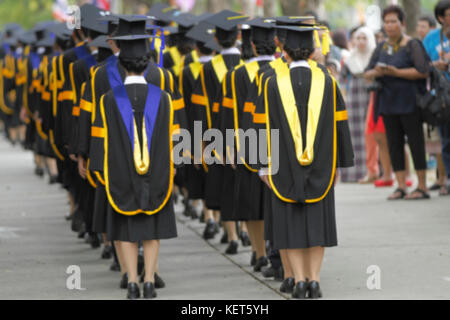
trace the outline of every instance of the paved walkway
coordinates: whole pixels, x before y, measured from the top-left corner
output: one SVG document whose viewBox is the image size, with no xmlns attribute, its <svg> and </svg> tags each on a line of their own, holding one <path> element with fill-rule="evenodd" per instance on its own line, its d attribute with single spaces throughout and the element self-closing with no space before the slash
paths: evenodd
<svg viewBox="0 0 450 320">
<path fill-rule="evenodd" d="M 375 190 L 372 186 L 339 185 L 337 189 L 337 213 L 339 247 L 327 250 L 322 275 L 322 288 L 327 299 L 450 299 L 450 197 L 440 198 L 435 195 L 430 202 L 388 202 L 384 200 L 392 190 Z M 126 291 L 118 289 L 119 274 L 108 270 L 111 261 L 100 260 L 100 250 L 93 250 L 70 231 L 70 224 L 63 219 L 68 210 L 66 194 L 59 186 L 48 185 L 46 181 L 34 175 L 32 156 L 17 146 L 13 148 L 4 139 L 0 137 L 0 299 L 124 299 Z M 179 238 L 162 242 L 160 257 L 161 274 L 168 287 L 158 291 L 159 299 L 249 299 L 260 300 L 289 298 L 278 293 L 279 282 L 263 280 L 259 275 L 255 275 L 249 265 L 250 248 L 240 248 L 240 253 L 232 257 L 223 255 L 226 245 L 219 244 L 220 236 L 208 243 L 201 239 L 203 224 L 185 218 L 178 214 Z M 66 289 L 66 268 L 71 265 L 78 265 L 81 269 L 81 287 L 87 289 L 82 291 Z M 372 265 L 379 266 L 381 290 L 369 290 L 366 284 L 368 277 L 367 268 Z"/>
</svg>

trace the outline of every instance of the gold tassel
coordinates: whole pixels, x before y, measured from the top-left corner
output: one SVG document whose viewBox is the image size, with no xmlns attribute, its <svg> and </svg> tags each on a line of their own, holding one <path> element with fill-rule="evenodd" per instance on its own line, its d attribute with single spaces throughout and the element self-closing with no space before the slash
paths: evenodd
<svg viewBox="0 0 450 320">
<path fill-rule="evenodd" d="M 322 37 L 322 52 L 325 57 L 330 51 L 330 36 L 328 28 L 324 33 Z"/>
</svg>

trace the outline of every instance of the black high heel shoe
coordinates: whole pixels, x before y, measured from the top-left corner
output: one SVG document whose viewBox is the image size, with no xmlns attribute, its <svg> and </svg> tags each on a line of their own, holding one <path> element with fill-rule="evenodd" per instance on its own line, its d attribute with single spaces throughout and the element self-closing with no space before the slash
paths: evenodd
<svg viewBox="0 0 450 320">
<path fill-rule="evenodd" d="M 131 283 L 128 283 L 128 289 L 127 298 L 131 300 L 138 299 L 140 298 L 140 290 L 138 284 L 133 282 L 129 282 Z"/>
<path fill-rule="evenodd" d="M 322 298 L 322 293 L 321 291 L 319 282 L 315 281 L 311 281 L 308 288 L 309 296 L 310 299 L 315 299 Z"/>
<path fill-rule="evenodd" d="M 294 299 L 306 299 L 307 297 L 308 290 L 309 286 L 307 282 L 305 281 L 299 281 L 295 286 L 293 290 L 292 297 Z"/>
<path fill-rule="evenodd" d="M 119 285 L 120 289 L 127 289 L 128 285 L 128 277 L 127 273 L 124 273 L 122 277 Z"/>
<path fill-rule="evenodd" d="M 280 292 L 287 293 L 288 293 L 292 294 L 295 286 L 295 279 L 293 278 L 288 278 L 284 280 L 283 281 L 280 287 Z"/>
<path fill-rule="evenodd" d="M 143 295 L 144 299 L 152 299 L 157 297 L 157 293 L 154 284 L 151 282 L 145 282 L 143 288 Z"/>
</svg>

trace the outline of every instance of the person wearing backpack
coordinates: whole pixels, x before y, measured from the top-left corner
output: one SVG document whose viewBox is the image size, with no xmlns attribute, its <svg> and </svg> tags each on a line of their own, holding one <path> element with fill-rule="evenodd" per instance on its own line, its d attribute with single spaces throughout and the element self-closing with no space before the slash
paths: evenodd
<svg viewBox="0 0 450 320">
<path fill-rule="evenodd" d="M 450 0 L 440 0 L 435 7 L 435 14 L 437 21 L 441 24 L 441 28 L 430 32 L 424 40 L 424 46 L 435 68 L 444 72 L 448 81 L 450 81 L 450 43 L 448 39 L 448 35 L 450 28 Z M 447 186 L 446 190 L 442 190 L 441 194 L 450 194 L 450 119 L 444 124 L 439 127 L 442 140 L 442 156 L 447 174 Z"/>
<path fill-rule="evenodd" d="M 389 151 L 398 186 L 394 193 L 388 199 L 395 200 L 404 199 L 411 200 L 430 199 L 426 183 L 426 169 L 427 169 L 424 137 L 421 114 L 416 101 L 416 94 L 426 90 L 426 79 L 430 70 L 429 59 L 420 41 L 404 34 L 405 22 L 405 13 L 399 6 L 389 6 L 383 12 L 384 28 L 388 37 L 387 41 L 380 43 L 374 53 L 365 74 L 367 80 L 376 80 L 378 93 L 375 114 L 382 116 L 385 125 Z M 404 147 L 406 142 L 405 135 L 410 148 L 418 179 L 418 185 L 415 191 L 409 194 L 407 192 Z"/>
</svg>

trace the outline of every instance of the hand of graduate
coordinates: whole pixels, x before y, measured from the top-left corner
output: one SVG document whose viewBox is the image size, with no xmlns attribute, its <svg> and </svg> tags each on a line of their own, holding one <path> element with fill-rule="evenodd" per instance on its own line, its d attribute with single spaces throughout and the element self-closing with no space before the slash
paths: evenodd
<svg viewBox="0 0 450 320">
<path fill-rule="evenodd" d="M 74 154 L 70 154 L 69 157 L 72 161 L 77 162 L 78 162 L 78 157 Z"/>
<path fill-rule="evenodd" d="M 83 179 L 86 179 L 87 170 L 86 169 L 86 161 L 81 156 L 77 158 L 78 162 L 78 171 L 80 175 Z"/>
<path fill-rule="evenodd" d="M 26 109 L 23 107 L 22 106 L 20 113 L 20 118 L 22 122 L 27 122 L 28 118 L 28 115 Z"/>
<path fill-rule="evenodd" d="M 270 185 L 269 179 L 267 175 L 264 175 L 260 176 L 260 178 L 267 186 L 270 190 L 272 190 L 271 183 Z"/>
</svg>

